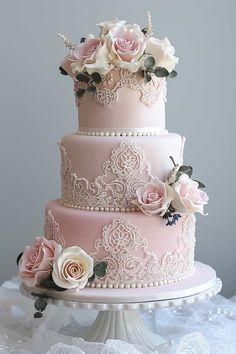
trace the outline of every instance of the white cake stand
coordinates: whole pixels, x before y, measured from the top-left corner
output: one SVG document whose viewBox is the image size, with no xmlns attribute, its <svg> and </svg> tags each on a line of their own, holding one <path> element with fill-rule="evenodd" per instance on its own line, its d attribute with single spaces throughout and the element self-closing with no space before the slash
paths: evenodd
<svg viewBox="0 0 236 354">
<path fill-rule="evenodd" d="M 150 310 L 159 308 L 172 307 L 177 307 L 207 299 L 215 295 L 220 292 L 222 285 L 221 280 L 217 278 L 214 270 L 209 266 L 199 262 L 195 262 L 195 271 L 193 275 L 187 279 L 173 285 L 168 285 L 148 288 L 134 289 L 104 289 L 86 288 L 78 292 L 59 292 L 51 290 L 46 292 L 49 297 L 48 301 L 54 305 L 65 306 L 74 308 L 99 310 L 97 317 L 92 325 L 79 333 L 79 337 L 83 337 L 86 341 L 99 342 L 106 342 L 107 339 L 117 339 L 149 348 L 151 350 L 155 350 L 160 345 L 166 343 L 165 339 L 147 329 L 138 314 L 137 310 L 144 309 Z M 39 288 L 29 288 L 22 284 L 20 290 L 24 295 L 32 297 L 32 293 L 42 294 L 45 293 L 45 289 Z"/>
</svg>

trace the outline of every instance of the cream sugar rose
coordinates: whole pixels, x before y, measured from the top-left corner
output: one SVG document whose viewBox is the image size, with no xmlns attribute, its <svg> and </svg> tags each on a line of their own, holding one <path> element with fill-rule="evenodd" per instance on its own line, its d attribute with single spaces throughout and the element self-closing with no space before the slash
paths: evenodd
<svg viewBox="0 0 236 354">
<path fill-rule="evenodd" d="M 45 209 L 44 237 L 37 237 L 34 245 L 26 247 L 24 252 L 18 257 L 19 273 L 24 284 L 34 292 L 38 289 L 62 291 L 65 299 L 68 293 L 75 292 L 78 297 L 85 287 L 92 289 L 156 287 L 181 281 L 194 273 L 195 222 L 195 213 L 204 213 L 203 207 L 209 201 L 202 182 L 192 179 L 193 167 L 183 164 L 184 138 L 177 134 L 167 132 L 165 125 L 166 83 L 168 78 L 174 78 L 177 74 L 175 67 L 178 62 L 174 48 L 167 38 L 159 39 L 154 37 L 150 14 L 147 25 L 142 30 L 139 25 L 117 20 L 101 22 L 98 26 L 101 32 L 96 36 L 91 34 L 81 38 L 80 43 L 74 44 L 63 35 L 59 35 L 70 50 L 60 66 L 61 74 L 70 76 L 73 81 L 79 120 L 78 131 L 64 136 L 59 144 L 61 153 L 61 172 L 62 194 L 60 199 L 48 202 Z M 45 305 L 37 302 L 35 306 L 37 310 L 36 317 L 40 317 Z"/>
</svg>

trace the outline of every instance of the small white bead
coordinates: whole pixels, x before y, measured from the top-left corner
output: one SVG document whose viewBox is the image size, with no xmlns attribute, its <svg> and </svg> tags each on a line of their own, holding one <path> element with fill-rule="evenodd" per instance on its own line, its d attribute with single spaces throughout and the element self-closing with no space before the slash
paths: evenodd
<svg viewBox="0 0 236 354">
<path fill-rule="evenodd" d="M 116 136 L 120 136 L 120 132 L 116 132 Z"/>
<path fill-rule="evenodd" d="M 133 136 L 133 133 L 132 132 L 128 132 L 128 136 Z"/>
<path fill-rule="evenodd" d="M 102 284 L 102 288 L 107 288 L 107 284 L 103 283 L 105 284 Z"/>
<path fill-rule="evenodd" d="M 91 135 L 94 136 L 95 136 L 95 132 L 92 132 Z"/>
<path fill-rule="evenodd" d="M 94 207 L 91 207 L 90 210 L 93 211 L 94 209 Z"/>
<path fill-rule="evenodd" d="M 95 211 L 99 211 L 99 207 L 95 207 L 94 209 Z"/>
<path fill-rule="evenodd" d="M 113 284 L 108 284 L 108 288 L 111 289 L 113 288 Z"/>
<path fill-rule="evenodd" d="M 137 132 L 133 132 L 133 136 L 137 136 L 139 134 Z"/>
<path fill-rule="evenodd" d="M 78 209 L 81 210 L 81 206 L 78 206 Z"/>
<path fill-rule="evenodd" d="M 111 136 L 114 137 L 115 136 L 115 132 L 111 132 Z"/>
<path fill-rule="evenodd" d="M 114 288 L 116 289 L 120 286 L 118 284 L 114 284 Z"/>
<path fill-rule="evenodd" d="M 107 132 L 106 131 L 105 136 L 109 136 L 110 134 L 111 133 Z"/>
<path fill-rule="evenodd" d="M 122 284 L 119 284 L 119 288 L 122 289 L 124 288 L 124 284 L 120 283 Z"/>
<path fill-rule="evenodd" d="M 121 210 L 118 208 L 119 207 L 115 208 L 115 212 L 119 212 Z"/>
<path fill-rule="evenodd" d="M 132 210 L 129 208 L 127 208 L 126 211 L 129 212 Z"/>
<path fill-rule="evenodd" d="M 147 282 L 146 284 L 145 282 L 143 285 L 144 288 L 147 288 L 148 286 Z"/>
<path fill-rule="evenodd" d="M 126 136 L 126 132 L 122 132 L 122 136 L 125 137 Z"/>
<path fill-rule="evenodd" d="M 89 211 L 90 208 L 88 207 L 86 207 L 86 211 Z"/>
<path fill-rule="evenodd" d="M 96 136 L 99 136 L 101 134 L 98 132 L 96 132 Z"/>
<path fill-rule="evenodd" d="M 96 283 L 96 288 L 101 288 L 101 284 L 99 282 L 97 285 Z"/>
<path fill-rule="evenodd" d="M 138 136 L 142 136 L 142 132 L 138 132 L 137 134 Z"/>
<path fill-rule="evenodd" d="M 90 137 L 91 136 L 91 132 L 90 131 L 87 133 Z"/>
<path fill-rule="evenodd" d="M 137 288 L 141 288 L 143 286 L 139 283 L 137 283 Z"/>
<path fill-rule="evenodd" d="M 108 212 L 109 210 L 109 208 L 107 207 L 105 207 L 105 211 Z"/>
<path fill-rule="evenodd" d="M 104 136 L 104 132 L 100 132 L 100 136 Z"/>
<path fill-rule="evenodd" d="M 91 283 L 89 281 L 86 286 L 86 287 L 90 287 L 91 285 Z"/>
<path fill-rule="evenodd" d="M 125 288 L 127 289 L 130 288 L 130 284 L 125 284 Z"/>
<path fill-rule="evenodd" d="M 104 211 L 104 207 L 100 207 L 99 209 L 100 211 Z"/>
<path fill-rule="evenodd" d="M 85 210 L 85 208 L 86 207 L 82 206 L 82 210 Z"/>
<path fill-rule="evenodd" d="M 151 282 L 149 282 L 148 285 L 149 287 L 153 287 L 153 283 Z"/>
<path fill-rule="evenodd" d="M 120 208 L 121 212 L 125 212 L 125 208 L 121 208 L 121 210 Z"/>
<path fill-rule="evenodd" d="M 131 284 L 131 288 L 136 288 L 136 284 L 132 283 L 134 284 Z"/>
<path fill-rule="evenodd" d="M 110 210 L 112 212 L 116 211 L 115 210 L 115 208 L 111 207 Z"/>
<path fill-rule="evenodd" d="M 95 283 L 91 283 L 91 288 L 95 288 Z"/>
</svg>

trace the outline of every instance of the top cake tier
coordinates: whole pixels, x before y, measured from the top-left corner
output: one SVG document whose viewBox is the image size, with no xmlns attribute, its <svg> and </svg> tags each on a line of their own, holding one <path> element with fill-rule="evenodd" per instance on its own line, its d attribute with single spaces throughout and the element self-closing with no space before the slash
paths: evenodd
<svg viewBox="0 0 236 354">
<path fill-rule="evenodd" d="M 63 34 L 58 36 L 63 39 L 66 46 L 70 48 L 70 52 L 64 59 L 60 67 L 61 74 L 70 76 L 74 82 L 74 90 L 79 116 L 79 133 L 87 135 L 155 135 L 165 131 L 165 115 L 166 81 L 168 77 L 176 77 L 175 65 L 179 59 L 174 56 L 175 50 L 166 37 L 162 40 L 153 37 L 151 19 L 149 14 L 147 26 L 142 30 L 138 24 L 127 25 L 125 21 L 106 21 L 99 24 L 100 34 L 96 37 L 90 34 L 85 38 L 81 38 L 80 44 L 72 44 Z"/>
<path fill-rule="evenodd" d="M 112 135 L 135 135 L 135 133 L 145 135 L 152 135 L 161 133 L 165 131 L 165 108 L 166 82 L 165 78 L 159 78 L 153 77 L 150 83 L 145 84 L 140 73 L 131 73 L 126 70 L 119 69 L 115 70 L 113 69 L 110 73 L 103 77 L 102 82 L 96 86 L 96 92 L 94 96 L 87 92 L 82 99 L 79 99 L 78 106 L 79 133 L 84 134 L 99 133 L 99 135 L 107 134 Z M 80 88 L 86 88 L 86 84 L 79 83 L 75 83 L 76 91 Z"/>
</svg>

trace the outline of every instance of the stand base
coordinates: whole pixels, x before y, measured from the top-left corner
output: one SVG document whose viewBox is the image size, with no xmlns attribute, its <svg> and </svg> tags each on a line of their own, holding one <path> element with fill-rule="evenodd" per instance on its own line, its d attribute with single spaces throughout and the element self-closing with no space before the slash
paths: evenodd
<svg viewBox="0 0 236 354">
<path fill-rule="evenodd" d="M 156 349 L 160 345 L 166 343 L 165 339 L 152 332 L 147 329 L 142 321 L 139 316 L 137 311 L 100 311 L 96 319 L 92 325 L 84 331 L 81 335 L 84 340 L 92 342 L 106 342 L 107 339 L 118 339 L 130 343 L 146 347 L 150 349 Z"/>
<path fill-rule="evenodd" d="M 117 339 L 146 347 L 151 350 L 155 350 L 160 345 L 166 342 L 163 338 L 145 328 L 136 310 L 141 309 L 152 309 L 168 307 L 176 307 L 181 306 L 210 298 L 220 292 L 222 284 L 219 278 L 217 278 L 214 270 L 207 265 L 195 261 L 195 272 L 193 276 L 173 285 L 139 289 L 84 289 L 77 293 L 65 292 L 58 292 L 41 288 L 29 288 L 22 283 L 20 290 L 25 296 L 34 297 L 31 293 L 38 294 L 43 294 L 47 293 L 48 298 L 48 302 L 60 306 L 66 306 L 76 308 L 101 310 L 91 327 L 85 329 L 78 335 L 87 341 L 96 342 L 106 342 L 107 339 Z"/>
</svg>

